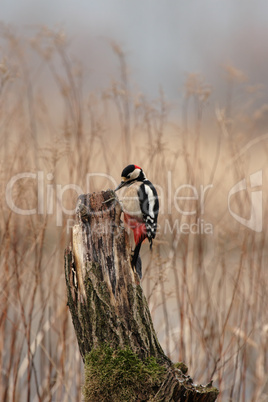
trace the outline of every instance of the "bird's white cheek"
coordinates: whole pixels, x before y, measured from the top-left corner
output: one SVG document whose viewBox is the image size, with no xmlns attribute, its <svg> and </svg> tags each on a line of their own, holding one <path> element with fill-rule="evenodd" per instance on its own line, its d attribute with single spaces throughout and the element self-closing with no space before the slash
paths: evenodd
<svg viewBox="0 0 268 402">
<path fill-rule="evenodd" d="M 131 174 L 131 179 L 134 179 L 138 178 L 138 177 L 140 173 L 140 169 L 135 169 Z"/>
</svg>

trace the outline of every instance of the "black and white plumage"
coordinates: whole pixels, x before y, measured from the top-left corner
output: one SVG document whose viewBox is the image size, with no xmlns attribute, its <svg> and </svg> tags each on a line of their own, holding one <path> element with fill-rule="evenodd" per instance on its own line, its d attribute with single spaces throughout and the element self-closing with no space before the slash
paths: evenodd
<svg viewBox="0 0 268 402">
<path fill-rule="evenodd" d="M 159 202 L 157 192 L 154 186 L 146 177 L 143 171 L 139 166 L 133 164 L 128 166 L 122 171 L 121 178 L 121 182 L 115 191 L 116 191 L 123 187 L 127 187 L 122 200 L 122 204 L 124 213 L 124 219 L 127 225 L 133 230 L 135 243 L 136 246 L 132 260 L 132 266 L 138 267 L 136 266 L 142 241 L 147 238 L 148 238 L 150 244 L 150 248 L 152 248 L 153 239 L 155 238 L 157 227 L 157 222 L 159 207 Z"/>
</svg>

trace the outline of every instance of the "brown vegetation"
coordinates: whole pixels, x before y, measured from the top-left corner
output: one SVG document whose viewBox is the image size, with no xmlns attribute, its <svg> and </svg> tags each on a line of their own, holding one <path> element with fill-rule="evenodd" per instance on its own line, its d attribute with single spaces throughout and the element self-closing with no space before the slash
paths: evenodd
<svg viewBox="0 0 268 402">
<path fill-rule="evenodd" d="M 219 401 L 266 401 L 268 392 L 267 378 L 268 366 L 268 317 L 267 308 L 268 290 L 266 225 L 259 234 L 243 226 L 229 214 L 227 202 L 228 192 L 234 184 L 258 170 L 263 170 L 263 189 L 267 188 L 265 172 L 267 168 L 267 135 L 263 130 L 263 120 L 254 105 L 255 94 L 243 74 L 234 68 L 226 68 L 227 103 L 223 110 L 211 111 L 208 106 L 214 90 L 198 75 L 188 75 L 180 110 L 171 109 L 163 91 L 159 92 L 159 99 L 151 102 L 131 89 L 124 53 L 114 44 L 115 57 L 119 60 L 119 77 L 106 90 L 92 94 L 85 85 L 85 72 L 70 56 L 66 38 L 62 32 L 55 33 L 44 29 L 29 42 L 16 36 L 12 30 L 1 26 L 0 66 L 1 218 L 0 365 L 1 369 L 0 400 L 56 401 L 81 400 L 82 366 L 75 335 L 67 308 L 63 263 L 64 249 L 69 240 L 72 215 L 64 212 L 74 209 L 79 190 L 84 193 L 112 188 L 119 179 L 122 168 L 129 162 L 142 166 L 148 177 L 157 185 L 161 206 L 158 235 L 151 255 L 146 243 L 142 249 L 143 271 L 142 286 L 147 298 L 159 340 L 167 355 L 174 361 L 185 361 L 196 383 L 207 383 L 213 377 L 220 392 Z M 232 200 L 232 210 L 248 219 L 250 196 L 250 192 Z M 188 187 L 181 190 L 180 196 L 195 196 L 195 200 L 173 200 L 177 190 L 183 184 L 193 185 L 197 193 Z M 263 224 L 267 221 L 266 199 L 263 193 Z M 10 181 L 26 171 L 29 175 L 11 185 Z M 18 213 L 13 206 L 26 210 L 37 209 L 32 214 Z M 192 224 L 192 230 L 179 231 L 183 223 L 186 230 Z M 187 215 L 179 210 L 193 213 Z"/>
</svg>

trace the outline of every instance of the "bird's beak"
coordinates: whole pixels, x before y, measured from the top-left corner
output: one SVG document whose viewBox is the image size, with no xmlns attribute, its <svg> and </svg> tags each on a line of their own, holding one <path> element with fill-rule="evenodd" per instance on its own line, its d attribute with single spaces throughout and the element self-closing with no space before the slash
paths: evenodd
<svg viewBox="0 0 268 402">
<path fill-rule="evenodd" d="M 115 191 L 119 190 L 121 188 L 125 185 L 126 185 L 127 182 L 126 181 L 122 181 L 116 188 Z"/>
</svg>

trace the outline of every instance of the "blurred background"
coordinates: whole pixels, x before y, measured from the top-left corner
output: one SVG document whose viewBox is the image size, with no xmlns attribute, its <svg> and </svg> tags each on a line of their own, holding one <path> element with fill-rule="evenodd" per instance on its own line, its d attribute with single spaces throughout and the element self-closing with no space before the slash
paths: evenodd
<svg viewBox="0 0 268 402">
<path fill-rule="evenodd" d="M 80 193 L 113 188 L 119 183 L 122 169 L 129 163 L 139 164 L 157 188 L 160 198 L 159 228 L 152 254 L 145 242 L 142 248 L 143 274 L 142 286 L 147 298 L 159 339 L 165 351 L 174 362 L 184 360 L 195 383 L 208 383 L 212 377 L 220 392 L 219 401 L 266 401 L 268 397 L 268 304 L 267 248 L 268 56 L 268 4 L 264 1 L 236 3 L 232 1 L 180 1 L 149 0 L 145 2 L 110 0 L 96 2 L 12 0 L 1 4 L 0 43 L 0 171 L 1 200 L 0 299 L 0 393 L 2 401 L 80 401 L 83 382 L 83 368 L 66 302 L 64 271 L 64 249 L 70 244 L 76 199 Z"/>
</svg>

